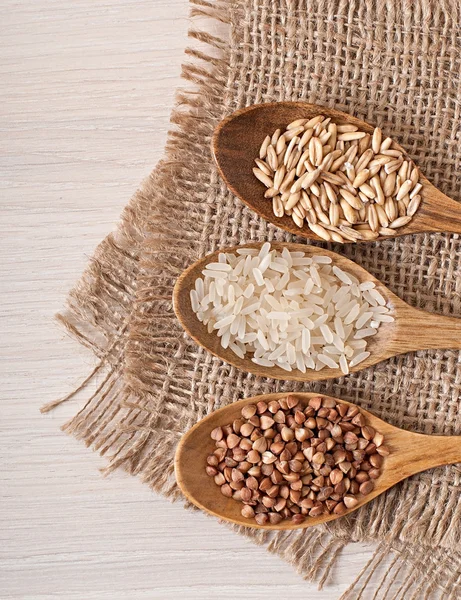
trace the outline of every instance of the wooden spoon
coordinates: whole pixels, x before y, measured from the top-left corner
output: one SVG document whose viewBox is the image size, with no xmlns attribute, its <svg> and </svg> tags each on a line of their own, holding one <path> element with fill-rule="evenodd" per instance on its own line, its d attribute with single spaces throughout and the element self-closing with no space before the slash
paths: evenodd
<svg viewBox="0 0 461 600">
<path fill-rule="evenodd" d="M 253 174 L 254 161 L 259 155 L 259 149 L 266 135 L 271 135 L 277 128 L 284 128 L 291 122 L 300 118 L 311 118 L 320 114 L 330 117 L 338 124 L 351 124 L 368 133 L 372 133 L 375 128 L 367 123 L 342 112 L 322 106 L 300 102 L 279 102 L 255 105 L 237 111 L 219 123 L 212 137 L 211 149 L 220 173 L 230 190 L 258 214 L 279 227 L 292 233 L 314 239 L 319 239 L 306 224 L 301 228 L 297 227 L 290 216 L 277 217 L 273 214 L 272 202 L 264 198 L 265 187 Z M 395 236 L 421 232 L 442 232 L 461 233 L 461 205 L 443 194 L 421 174 L 420 181 L 423 185 L 421 192 L 422 201 L 415 215 L 408 225 L 395 230 Z M 386 239 L 391 236 L 382 236 L 376 239 Z"/>
<path fill-rule="evenodd" d="M 282 243 L 271 243 L 271 247 L 281 251 L 285 246 L 291 251 L 303 251 L 307 256 L 326 255 L 331 257 L 335 265 L 357 277 L 361 282 L 373 281 L 377 289 L 387 301 L 387 306 L 395 320 L 391 323 L 382 323 L 376 335 L 368 339 L 367 351 L 371 353 L 367 359 L 355 367 L 351 368 L 351 372 L 359 371 L 390 357 L 407 352 L 425 349 L 441 349 L 446 348 L 461 349 L 461 319 L 433 314 L 410 306 L 400 299 L 367 271 L 352 261 L 336 253 L 317 247 L 304 244 Z M 307 370 L 305 374 L 295 368 L 291 373 L 277 366 L 267 367 L 257 365 L 251 361 L 251 356 L 247 355 L 242 360 L 232 350 L 223 348 L 216 333 L 208 333 L 207 328 L 197 318 L 191 307 L 190 291 L 207 263 L 217 261 L 219 252 L 235 253 L 238 248 L 261 248 L 262 242 L 222 249 L 206 256 L 196 262 L 186 269 L 176 282 L 173 293 L 174 310 L 184 329 L 195 341 L 216 356 L 242 370 L 256 375 L 270 378 L 303 381 L 321 380 L 344 376 L 341 370 L 326 367 L 320 371 Z"/>
<path fill-rule="evenodd" d="M 215 448 L 215 442 L 209 436 L 214 428 L 231 423 L 240 416 L 241 410 L 245 405 L 262 401 L 268 402 L 286 397 L 286 393 L 264 395 L 241 400 L 215 411 L 200 421 L 183 436 L 177 448 L 175 458 L 175 472 L 177 481 L 186 498 L 200 508 L 218 517 L 240 525 L 266 529 L 286 530 L 309 527 L 337 519 L 338 515 L 332 514 L 315 517 L 308 517 L 304 523 L 297 525 L 287 520 L 275 525 L 258 525 L 255 521 L 244 518 L 241 514 L 242 504 L 233 499 L 223 496 L 212 478 L 205 473 L 206 458 Z M 343 514 L 349 514 L 404 479 L 419 472 L 438 466 L 461 462 L 461 436 L 432 436 L 409 432 L 391 425 L 365 410 L 361 409 L 369 425 L 384 435 L 384 443 L 390 448 L 390 455 L 385 457 L 381 475 L 375 482 L 375 489 L 366 496 L 357 495 L 360 503 Z M 312 393 L 297 393 L 292 395 L 296 396 L 305 408 L 310 398 L 320 395 Z M 335 402 L 351 406 L 355 405 L 334 397 Z"/>
</svg>

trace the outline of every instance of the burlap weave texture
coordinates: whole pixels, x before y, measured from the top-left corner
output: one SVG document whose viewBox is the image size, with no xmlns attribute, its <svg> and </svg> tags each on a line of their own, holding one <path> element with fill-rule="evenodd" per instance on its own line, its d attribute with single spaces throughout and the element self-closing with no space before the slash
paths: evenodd
<svg viewBox="0 0 461 600">
<path fill-rule="evenodd" d="M 460 434 L 461 361 L 459 351 L 423 351 L 398 357 L 351 376 L 314 385 L 269 380 L 242 373 L 202 350 L 183 333 L 172 311 L 171 292 L 176 278 L 191 262 L 217 248 L 256 240 L 296 241 L 294 237 L 261 220 L 228 192 L 216 172 L 209 150 L 210 135 L 220 119 L 244 105 L 280 100 L 304 100 L 337 108 L 379 126 L 402 145 L 436 186 L 455 199 L 460 199 L 461 26 L 456 2 L 437 1 L 248 0 L 212 3 L 200 0 L 193 5 L 192 14 L 211 16 L 229 24 L 229 37 L 224 40 L 199 31 L 192 35 L 210 46 L 210 53 L 191 52 L 193 63 L 185 67 L 183 76 L 200 89 L 179 94 L 180 107 L 171 117 L 176 126 L 168 141 L 165 158 L 129 205 L 120 230 L 102 244 L 91 267 L 71 296 L 70 311 L 61 319 L 111 367 L 107 379 L 67 428 L 110 457 L 110 469 L 121 466 L 141 476 L 153 488 L 172 497 L 180 496 L 173 475 L 173 452 L 182 433 L 208 412 L 242 397 L 276 391 L 322 391 L 357 403 L 397 426 L 425 433 Z M 461 471 L 453 465 L 413 477 L 352 515 L 323 528 L 272 536 L 248 530 L 242 531 L 292 562 L 306 576 L 324 580 L 345 542 L 367 540 L 380 541 L 377 553 L 347 597 L 358 598 L 389 551 L 396 557 L 381 583 L 380 597 L 425 598 L 435 591 L 450 598 L 461 597 L 459 541 L 461 537 Z M 411 305 L 461 317 L 461 242 L 457 235 L 423 234 L 389 241 L 332 248 L 361 264 Z M 396 592 L 391 581 L 406 568 L 405 584 Z"/>
</svg>

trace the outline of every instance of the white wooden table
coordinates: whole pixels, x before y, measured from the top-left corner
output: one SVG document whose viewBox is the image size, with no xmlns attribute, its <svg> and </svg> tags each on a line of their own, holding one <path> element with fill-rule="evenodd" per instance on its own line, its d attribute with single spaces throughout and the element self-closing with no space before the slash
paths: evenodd
<svg viewBox="0 0 461 600">
<path fill-rule="evenodd" d="M 87 373 L 93 358 L 66 337 L 52 319 L 97 244 L 114 226 L 120 211 L 142 178 L 147 175 L 161 155 L 186 40 L 188 6 L 184 0 L 3 0 L 0 42 L 0 243 L 1 247 L 0 304 L 0 599 L 177 599 L 293 598 L 334 599 L 345 589 L 372 551 L 359 545 L 349 548 L 333 575 L 335 583 L 322 592 L 300 578 L 291 567 L 199 513 L 192 514 L 155 495 L 133 478 L 118 472 L 105 480 L 98 471 L 104 461 L 58 428 L 77 409 L 78 399 L 43 417 L 38 407 L 70 390 Z"/>
</svg>

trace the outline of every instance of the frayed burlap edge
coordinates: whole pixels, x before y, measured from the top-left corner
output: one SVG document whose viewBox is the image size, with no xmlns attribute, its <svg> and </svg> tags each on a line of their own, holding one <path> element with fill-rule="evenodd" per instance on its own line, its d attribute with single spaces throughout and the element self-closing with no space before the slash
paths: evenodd
<svg viewBox="0 0 461 600">
<path fill-rule="evenodd" d="M 187 51 L 196 61 L 184 67 L 183 76 L 198 87 L 199 94 L 178 93 L 178 108 L 173 112 L 172 121 L 178 126 L 169 136 L 165 158 L 137 192 L 123 213 L 118 230 L 106 238 L 98 247 L 90 264 L 79 283 L 69 295 L 67 311 L 57 317 L 71 335 L 94 353 L 98 360 L 96 367 L 77 389 L 60 400 L 45 405 L 42 410 L 46 412 L 86 388 L 96 377 L 100 383 L 76 416 L 63 426 L 63 430 L 82 440 L 110 461 L 103 471 L 106 475 L 120 466 L 138 476 L 153 489 L 173 499 L 181 499 L 174 482 L 170 457 L 178 440 L 175 432 L 170 436 L 163 434 L 156 439 L 140 425 L 145 408 L 141 381 L 138 394 L 133 393 L 133 380 L 126 387 L 122 377 L 129 322 L 136 295 L 136 283 L 140 271 L 139 260 L 146 222 L 151 219 L 152 200 L 158 179 L 173 175 L 182 145 L 193 132 L 200 134 L 205 124 L 198 124 L 195 115 L 196 110 L 205 108 L 206 98 L 220 93 L 227 66 L 226 41 L 202 31 L 191 31 L 189 35 L 208 45 L 212 51 L 208 54 L 194 50 Z M 418 548 L 404 544 L 397 539 L 387 539 L 379 545 L 373 556 L 341 598 L 345 600 L 369 598 L 416 600 L 433 597 L 453 599 L 459 597 L 461 586 L 460 561 L 440 549 Z M 333 526 L 295 532 L 274 534 L 231 526 L 257 543 L 267 545 L 268 550 L 292 564 L 305 579 L 318 581 L 320 588 L 326 583 L 344 546 L 357 540 L 335 535 Z M 227 22 L 232 3 L 221 0 L 215 3 L 193 0 L 191 15 Z M 176 231 L 168 232 L 163 221 L 161 244 L 178 243 Z M 158 449 L 154 458 L 143 453 L 148 436 Z M 168 339 L 168 321 L 164 326 L 164 338 Z M 159 372 L 165 368 L 159 356 Z M 373 597 L 369 589 L 376 589 Z M 425 507 L 420 507 L 421 516 Z M 367 541 L 365 536 L 359 541 Z"/>
</svg>

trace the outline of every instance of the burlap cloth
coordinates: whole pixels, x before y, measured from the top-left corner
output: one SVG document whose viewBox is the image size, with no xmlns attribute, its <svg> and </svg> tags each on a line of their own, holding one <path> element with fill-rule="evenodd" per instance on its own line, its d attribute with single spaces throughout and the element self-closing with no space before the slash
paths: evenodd
<svg viewBox="0 0 461 600">
<path fill-rule="evenodd" d="M 461 147 L 461 29 L 457 2 L 446 0 L 360 0 L 244 0 L 193 1 L 192 16 L 207 16 L 228 24 L 228 34 L 222 40 L 202 30 L 190 34 L 208 46 L 205 52 L 190 51 L 190 64 L 183 69 L 191 89 L 180 92 L 164 159 L 125 209 L 119 229 L 98 247 L 91 265 L 69 297 L 68 310 L 58 317 L 81 342 L 91 348 L 101 361 L 82 387 L 97 373 L 99 389 L 65 428 L 109 458 L 108 471 L 120 466 L 139 476 L 152 488 L 172 498 L 180 497 L 173 473 L 173 452 L 182 433 L 211 410 L 246 396 L 275 391 L 318 390 L 356 402 L 397 426 L 425 433 L 460 434 L 461 361 L 459 351 L 423 351 L 398 357 L 348 377 L 313 385 L 263 379 L 240 372 L 202 350 L 183 333 L 172 311 L 171 294 L 176 277 L 191 262 L 219 247 L 255 240 L 294 240 L 292 236 L 264 222 L 230 194 L 218 176 L 209 151 L 210 136 L 217 122 L 234 110 L 250 104 L 279 100 L 304 100 L 334 107 L 378 125 L 402 144 L 428 177 L 447 194 L 459 199 Z M 343 598 L 461 598 L 461 473 L 458 465 L 431 470 L 402 483 L 350 516 L 323 527 L 273 535 L 249 529 L 239 531 L 292 563 L 305 577 L 324 583 L 343 546 L 354 541 L 379 541 L 376 553 Z M 410 304 L 432 311 L 461 316 L 461 241 L 457 235 L 415 235 L 378 243 L 331 247 L 361 264 Z M 369 590 L 372 584 L 380 588 L 374 596 Z"/>
</svg>

